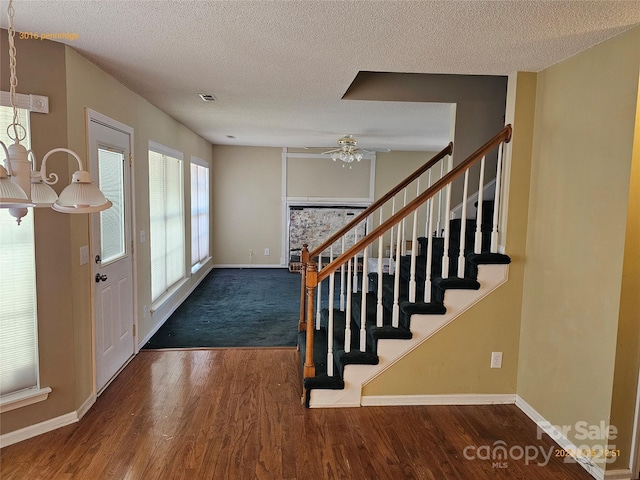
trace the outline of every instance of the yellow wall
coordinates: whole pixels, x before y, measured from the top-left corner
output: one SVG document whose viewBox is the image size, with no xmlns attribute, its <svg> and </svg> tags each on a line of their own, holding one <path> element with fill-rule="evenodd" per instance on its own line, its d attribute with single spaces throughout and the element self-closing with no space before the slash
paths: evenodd
<svg viewBox="0 0 640 480">
<path fill-rule="evenodd" d="M 638 373 L 640 369 L 640 94 L 637 103 L 633 154 L 624 255 L 616 352 L 614 382 L 611 413 L 611 422 L 618 430 L 618 438 L 612 441 L 621 451 L 619 456 L 610 468 L 626 468 L 630 460 L 636 398 L 634 394 L 638 386 Z"/>
<path fill-rule="evenodd" d="M 518 394 L 552 424 L 574 426 L 581 420 L 593 425 L 609 421 L 618 330 L 631 162 L 638 89 L 638 73 L 640 58 L 640 28 L 636 28 L 541 72 L 538 77 L 528 234 L 527 244 L 518 381 Z M 578 445 L 602 445 L 602 440 L 586 441 L 574 438 L 571 431 L 567 437 Z"/>
<path fill-rule="evenodd" d="M 0 418 L 0 430 L 2 434 L 68 413 L 76 409 L 76 372 L 72 291 L 72 279 L 71 220 L 70 215 L 61 214 L 49 209 L 30 209 L 29 215 L 35 215 L 35 233 L 40 377 L 42 386 L 53 388 L 48 400 L 2 414 Z M 38 163 L 50 149 L 67 146 L 67 137 L 65 89 L 65 51 L 63 45 L 47 41 L 20 40 L 16 37 L 18 87 L 17 93 L 45 95 L 49 97 L 50 114 L 31 114 L 31 141 Z M 64 180 L 68 175 L 68 163 L 54 156 L 47 166 Z M 9 65 L 6 29 L 2 30 L 0 38 L 0 65 Z M 0 89 L 9 91 L 9 68 L 1 68 Z M 59 193 L 66 184 L 62 181 L 53 188 Z M 6 211 L 0 209 L 0 214 L 7 215 Z"/>
<path fill-rule="evenodd" d="M 505 394 L 515 394 L 518 362 L 519 323 L 521 305 L 527 221 L 527 212 L 533 123 L 535 102 L 536 74 L 519 74 L 509 80 L 507 111 L 507 122 L 513 125 L 514 131 L 511 147 L 512 155 L 510 172 L 511 180 L 507 241 L 507 250 L 512 259 L 508 282 L 482 301 L 471 308 L 446 327 L 383 373 L 363 387 L 363 396 L 386 395 Z M 503 351 L 503 369 L 490 369 L 490 358 L 493 351 Z"/>
</svg>

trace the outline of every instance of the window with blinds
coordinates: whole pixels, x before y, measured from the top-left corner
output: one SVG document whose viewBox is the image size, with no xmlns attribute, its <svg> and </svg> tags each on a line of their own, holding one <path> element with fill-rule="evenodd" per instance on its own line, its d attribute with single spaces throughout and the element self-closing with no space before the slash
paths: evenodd
<svg viewBox="0 0 640 480">
<path fill-rule="evenodd" d="M 34 219 L 33 210 L 31 207 L 19 226 L 7 209 L 0 209 L 0 290 L 1 294 L 0 299 L 0 399 L 5 400 L 7 396 L 21 392 L 28 393 L 32 389 L 39 389 L 36 293 L 34 234 Z M 0 106 L 0 140 L 7 145 L 14 142 L 7 136 L 7 126 L 14 121 L 11 107 Z M 26 138 L 21 142 L 28 150 L 30 137 L 29 126 L 29 112 L 25 109 L 18 109 L 21 124 L 26 128 Z M 5 156 L 4 151 L 1 156 L 2 161 Z"/>
<path fill-rule="evenodd" d="M 191 172 L 191 258 L 192 272 L 196 271 L 206 262 L 209 256 L 209 167 L 205 162 L 192 156 L 190 174 Z"/>
<path fill-rule="evenodd" d="M 173 287 L 185 278 L 185 226 L 183 192 L 183 154 L 151 141 L 150 143 L 149 154 L 150 233 L 151 273 L 151 281 L 152 301 L 155 307 L 165 299 L 165 295 L 171 293 Z"/>
</svg>

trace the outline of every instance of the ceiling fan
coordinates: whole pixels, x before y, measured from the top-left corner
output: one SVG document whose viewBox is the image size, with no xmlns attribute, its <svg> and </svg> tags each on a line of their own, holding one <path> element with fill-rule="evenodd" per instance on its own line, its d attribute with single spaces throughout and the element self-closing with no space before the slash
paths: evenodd
<svg viewBox="0 0 640 480">
<path fill-rule="evenodd" d="M 335 149 L 323 152 L 321 154 L 329 154 L 334 162 L 335 161 L 339 160 L 345 164 L 349 164 L 355 161 L 360 162 L 365 154 L 372 154 L 376 151 L 363 149 L 357 147 L 357 140 L 351 135 L 346 135 L 338 139 L 337 144 L 338 142 L 339 147 Z M 389 151 L 387 148 L 383 151 Z"/>
</svg>

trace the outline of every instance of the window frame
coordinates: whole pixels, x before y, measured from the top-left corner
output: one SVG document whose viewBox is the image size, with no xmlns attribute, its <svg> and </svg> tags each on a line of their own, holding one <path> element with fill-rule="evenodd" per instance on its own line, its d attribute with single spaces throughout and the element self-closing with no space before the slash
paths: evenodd
<svg viewBox="0 0 640 480">
<path fill-rule="evenodd" d="M 184 156 L 183 152 L 178 151 L 160 143 L 150 140 L 148 149 L 149 183 L 150 216 L 149 233 L 149 244 L 151 264 L 150 278 L 151 290 L 151 311 L 152 313 L 159 309 L 187 280 L 186 241 L 186 214 L 184 206 L 185 202 L 185 193 Z M 164 176 L 166 173 L 166 156 L 178 161 L 180 175 L 179 184 L 180 190 L 179 194 L 180 200 L 181 230 L 182 250 L 180 253 L 182 270 L 180 278 L 170 284 L 166 283 L 163 285 L 164 291 L 154 298 L 153 279 L 153 254 L 152 250 L 153 242 L 153 227 L 151 209 L 153 204 L 151 196 L 152 195 L 151 156 L 152 152 L 163 156 Z M 167 178 L 165 176 L 164 181 L 164 190 L 163 195 L 166 195 L 166 182 Z M 166 203 L 166 196 L 163 197 Z"/>
<path fill-rule="evenodd" d="M 20 387 L 0 395 L 0 413 L 2 413 L 39 402 L 46 400 L 52 391 L 50 387 L 41 387 L 39 356 L 37 281 L 35 253 L 35 231 L 36 225 L 32 206 L 28 215 L 17 228 L 29 228 L 30 232 L 30 245 L 25 247 L 31 251 L 33 258 L 30 286 L 32 284 L 32 300 L 33 310 L 29 312 L 29 316 L 33 315 L 32 319 L 27 320 L 31 324 L 25 326 L 25 330 L 32 330 L 29 338 L 32 342 L 33 348 L 28 377 L 28 386 Z M 30 146 L 31 135 L 30 116 L 34 110 L 26 100 L 31 98 L 31 95 L 21 95 L 18 102 L 18 109 L 22 111 L 20 115 L 22 124 L 26 131 L 26 137 L 23 143 L 28 150 Z M 12 108 L 8 99 L 8 92 L 0 92 L 0 108 Z M 0 208 L 0 214 L 9 215 L 8 211 Z M 1 126 L 2 130 L 0 134 L 4 137 L 5 128 Z M 3 287 L 3 293 L 11 297 L 7 291 Z M 12 116 L 12 111 L 6 113 Z M 4 219 L 10 221 L 14 219 Z M 25 222 L 28 222 L 28 227 Z"/>
<path fill-rule="evenodd" d="M 210 240 L 211 222 L 211 208 L 210 185 L 210 167 L 209 163 L 195 156 L 191 156 L 190 168 L 191 200 L 191 210 L 190 214 L 191 228 L 191 274 L 195 273 L 207 263 L 211 258 L 211 244 Z M 194 254 L 193 250 L 194 238 L 194 220 L 198 221 L 200 213 L 194 218 L 194 188 L 193 175 L 194 171 L 193 167 L 206 169 L 206 186 L 205 184 L 207 202 L 205 215 L 206 215 L 207 230 L 206 241 L 206 256 L 199 255 L 198 260 L 194 262 Z M 199 222 L 197 222 L 197 239 L 202 238 L 199 228 Z M 196 193 L 196 202 L 200 195 L 199 189 Z M 200 245 L 198 241 L 198 250 L 201 251 Z"/>
</svg>

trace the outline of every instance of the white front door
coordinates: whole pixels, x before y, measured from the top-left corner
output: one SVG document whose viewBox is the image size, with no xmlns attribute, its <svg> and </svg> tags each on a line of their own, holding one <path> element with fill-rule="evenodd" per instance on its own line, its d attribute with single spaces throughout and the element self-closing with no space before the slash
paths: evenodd
<svg viewBox="0 0 640 480">
<path fill-rule="evenodd" d="M 109 382 L 135 353 L 133 289 L 133 271 L 131 233 L 130 162 L 131 137 L 129 133 L 96 120 L 90 114 L 89 127 L 89 144 L 91 168 L 94 179 L 107 198 L 113 202 L 113 207 L 92 216 L 92 260 L 94 264 L 94 314 L 96 390 L 99 394 Z"/>
</svg>

